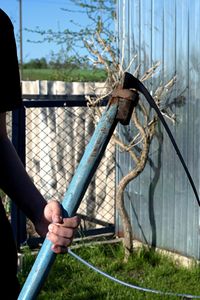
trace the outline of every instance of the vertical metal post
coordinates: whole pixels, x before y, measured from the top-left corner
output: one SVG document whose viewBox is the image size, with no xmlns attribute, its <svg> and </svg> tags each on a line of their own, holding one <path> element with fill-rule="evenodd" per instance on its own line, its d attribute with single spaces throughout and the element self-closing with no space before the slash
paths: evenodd
<svg viewBox="0 0 200 300">
<path fill-rule="evenodd" d="M 12 142 L 23 164 L 25 165 L 25 108 L 23 107 L 21 108 L 13 111 L 12 114 Z M 26 217 L 21 211 L 15 204 L 12 200 L 11 205 L 11 224 L 17 244 L 18 248 L 19 248 L 22 243 L 26 241 L 27 236 L 26 231 Z"/>
<path fill-rule="evenodd" d="M 20 39 L 20 77 L 22 81 L 23 78 L 23 41 L 22 26 L 22 0 L 19 0 L 19 23 Z"/>
</svg>

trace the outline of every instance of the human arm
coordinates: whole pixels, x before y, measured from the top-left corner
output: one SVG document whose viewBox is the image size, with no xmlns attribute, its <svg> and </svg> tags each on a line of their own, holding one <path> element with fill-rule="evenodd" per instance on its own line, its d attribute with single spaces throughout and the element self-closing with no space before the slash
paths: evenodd
<svg viewBox="0 0 200 300">
<path fill-rule="evenodd" d="M 0 186 L 4 191 L 18 206 L 33 223 L 35 226 L 37 232 L 42 236 L 44 236 L 48 233 L 47 237 L 53 242 L 53 246 L 52 250 L 57 253 L 66 252 L 66 248 L 71 244 L 73 238 L 74 232 L 78 226 L 80 220 L 76 217 L 72 218 L 62 218 L 62 213 L 60 204 L 56 201 L 47 202 L 36 187 L 27 173 L 20 159 L 7 135 L 6 124 L 6 113 L 0 113 Z M 52 223 L 50 227 L 48 232 L 48 226 Z"/>
</svg>

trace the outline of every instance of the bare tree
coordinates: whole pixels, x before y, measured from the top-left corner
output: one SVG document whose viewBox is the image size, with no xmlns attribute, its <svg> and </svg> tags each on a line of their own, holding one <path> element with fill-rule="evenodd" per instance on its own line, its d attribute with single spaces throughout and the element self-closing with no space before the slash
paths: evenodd
<svg viewBox="0 0 200 300">
<path fill-rule="evenodd" d="M 135 64 L 133 75 L 139 78 L 142 82 L 146 82 L 152 79 L 155 74 L 159 69 L 159 63 L 156 63 L 141 75 L 140 66 L 136 66 L 136 60 L 137 54 L 134 55 L 130 61 L 125 63 L 125 40 L 121 41 L 121 51 L 117 48 L 116 36 L 110 28 L 109 24 L 115 20 L 115 0 L 110 1 L 102 0 L 89 2 L 84 0 L 77 0 L 73 2 L 80 8 L 84 10 L 91 22 L 90 26 L 86 29 L 81 28 L 77 31 L 72 31 L 68 29 L 63 32 L 55 33 L 51 31 L 42 33 L 45 40 L 53 40 L 59 42 L 66 42 L 66 51 L 74 51 L 76 57 L 79 57 L 76 52 L 77 46 L 84 47 L 90 55 L 85 58 L 90 61 L 92 67 L 97 66 L 106 70 L 107 76 L 104 87 L 101 94 L 97 93 L 94 97 L 87 97 L 88 107 L 95 107 L 100 117 L 101 111 L 98 104 L 107 96 L 110 96 L 115 88 L 120 82 L 124 73 L 132 69 Z M 134 234 L 134 230 L 131 226 L 130 219 L 124 204 L 124 192 L 128 184 L 138 176 L 143 171 L 148 159 L 149 151 L 151 143 L 157 132 L 158 118 L 155 112 L 151 111 L 141 97 L 137 106 L 134 110 L 131 119 L 131 125 L 129 133 L 129 141 L 126 142 L 115 132 L 112 139 L 121 151 L 128 153 L 133 163 L 133 167 L 119 182 L 116 195 L 116 204 L 122 221 L 124 234 L 125 261 L 133 249 L 133 245 L 132 241 Z M 173 122 L 175 121 L 175 116 L 170 109 L 170 102 L 166 96 L 175 84 L 175 76 L 165 83 L 157 85 L 153 93 L 153 96 L 162 114 Z M 69 11 L 69 9 L 64 10 Z"/>
<path fill-rule="evenodd" d="M 133 249 L 133 241 L 134 231 L 131 225 L 130 219 L 124 204 L 124 192 L 128 184 L 138 176 L 139 176 L 144 169 L 146 165 L 148 158 L 150 146 L 153 139 L 157 133 L 158 118 L 156 113 L 150 110 L 149 107 L 141 97 L 137 106 L 134 110 L 131 119 L 132 126 L 130 126 L 129 137 L 129 142 L 124 141 L 116 131 L 114 134 L 113 139 L 120 150 L 129 154 L 134 166 L 126 175 L 121 178 L 118 185 L 116 195 L 116 203 L 122 222 L 124 237 L 125 260 L 126 262 Z M 90 106 L 96 106 L 103 99 L 107 96 L 112 94 L 113 90 L 120 82 L 124 72 L 129 71 L 133 64 L 137 55 L 134 56 L 125 69 L 124 66 L 123 53 L 124 49 L 122 49 L 121 61 L 119 62 L 118 52 L 115 52 L 103 37 L 101 32 L 95 32 L 96 37 L 91 44 L 91 42 L 85 42 L 85 45 L 92 55 L 94 64 L 104 65 L 107 72 L 107 78 L 104 91 L 107 90 L 103 94 L 95 98 L 87 97 L 89 107 Z M 153 96 L 162 114 L 173 122 L 175 122 L 175 116 L 169 108 L 170 106 L 169 100 L 167 96 L 174 85 L 176 78 L 174 77 L 164 84 L 158 85 L 155 89 Z M 159 67 L 159 63 L 155 63 L 152 67 L 147 70 L 141 76 L 140 71 L 140 66 L 136 67 L 133 75 L 138 77 L 143 82 L 152 79 Z"/>
</svg>

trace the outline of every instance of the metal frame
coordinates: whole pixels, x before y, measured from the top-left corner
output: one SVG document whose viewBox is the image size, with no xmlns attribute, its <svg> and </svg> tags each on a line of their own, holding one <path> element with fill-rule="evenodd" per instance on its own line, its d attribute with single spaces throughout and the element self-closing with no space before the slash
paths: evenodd
<svg viewBox="0 0 200 300">
<path fill-rule="evenodd" d="M 26 108 L 47 107 L 86 107 L 87 105 L 84 95 L 23 95 L 23 107 L 12 112 L 12 142 L 23 164 L 26 165 L 26 156 L 25 152 L 26 146 Z M 32 245 L 32 244 L 36 245 L 35 241 L 31 240 L 35 238 L 30 238 L 30 241 L 27 241 L 26 222 L 26 217 L 19 208 L 15 204 L 13 200 L 11 203 L 11 223 L 13 231 L 16 241 L 18 249 L 25 243 Z M 83 232 L 86 236 L 99 234 L 111 232 L 109 233 L 115 233 L 115 226 L 111 224 L 107 224 L 106 228 L 95 229 L 89 230 Z M 101 106 L 107 106 L 108 99 L 106 98 L 101 101 Z"/>
</svg>

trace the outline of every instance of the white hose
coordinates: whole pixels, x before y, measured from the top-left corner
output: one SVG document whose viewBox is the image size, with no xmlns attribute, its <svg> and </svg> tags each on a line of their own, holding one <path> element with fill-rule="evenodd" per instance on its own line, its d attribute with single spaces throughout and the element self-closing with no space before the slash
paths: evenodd
<svg viewBox="0 0 200 300">
<path fill-rule="evenodd" d="M 169 292 L 165 292 L 158 290 L 146 288 L 141 287 L 136 285 L 130 284 L 116 278 L 115 278 L 108 274 L 100 270 L 88 262 L 83 259 L 79 256 L 69 249 L 68 248 L 68 253 L 75 258 L 91 269 L 102 275 L 107 278 L 117 283 L 125 286 L 130 288 L 145 292 L 155 293 L 156 294 L 172 296 L 180 297 L 184 297 L 190 299 L 200 299 L 200 296 L 198 296 L 187 294 L 177 293 Z"/>
</svg>

